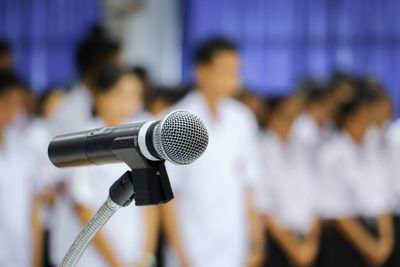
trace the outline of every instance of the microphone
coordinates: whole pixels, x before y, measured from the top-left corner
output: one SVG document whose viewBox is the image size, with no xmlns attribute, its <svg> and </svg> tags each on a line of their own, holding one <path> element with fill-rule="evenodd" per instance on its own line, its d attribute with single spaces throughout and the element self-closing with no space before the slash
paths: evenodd
<svg viewBox="0 0 400 267">
<path fill-rule="evenodd" d="M 48 154 L 51 161 L 56 167 L 66 167 L 90 165 L 98 165 L 121 162 L 128 158 L 132 162 L 140 164 L 144 158 L 152 162 L 166 160 L 178 165 L 183 165 L 190 164 L 203 154 L 208 145 L 208 132 L 206 127 L 202 120 L 195 115 L 183 110 L 177 110 L 170 113 L 161 120 L 99 128 L 92 130 L 57 136 L 50 143 L 48 149 Z"/>
<path fill-rule="evenodd" d="M 93 164 L 97 165 L 111 163 L 124 162 L 132 169 L 127 171 L 110 187 L 108 199 L 90 220 L 75 240 L 60 266 L 76 266 L 81 256 L 97 233 L 120 207 L 127 207 L 134 199 L 137 206 L 150 205 L 156 205 L 169 202 L 174 197 L 164 162 L 167 160 L 175 164 L 181 165 L 190 164 L 203 154 L 208 145 L 208 134 L 205 124 L 196 116 L 186 111 L 178 110 L 172 112 L 161 120 L 109 127 L 105 127 L 87 131 L 57 136 L 50 143 L 48 149 L 48 155 L 53 164 L 59 167 L 79 166 Z"/>
</svg>

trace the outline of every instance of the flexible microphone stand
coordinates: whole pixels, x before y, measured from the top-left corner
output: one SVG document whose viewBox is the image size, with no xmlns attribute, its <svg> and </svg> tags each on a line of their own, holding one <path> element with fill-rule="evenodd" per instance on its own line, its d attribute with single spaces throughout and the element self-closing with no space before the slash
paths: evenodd
<svg viewBox="0 0 400 267">
<path fill-rule="evenodd" d="M 144 158 L 136 149 L 128 148 L 124 148 L 124 144 L 121 144 L 121 148 L 115 147 L 114 153 L 132 169 L 124 173 L 110 188 L 108 197 L 106 201 L 84 227 L 71 246 L 59 267 L 72 267 L 76 266 L 87 247 L 96 235 L 119 208 L 128 206 L 135 199 L 135 206 L 156 205 L 168 202 L 173 198 L 173 194 L 166 169 L 164 165 L 165 161 L 150 161 Z M 132 140 L 127 139 L 128 142 Z"/>
</svg>

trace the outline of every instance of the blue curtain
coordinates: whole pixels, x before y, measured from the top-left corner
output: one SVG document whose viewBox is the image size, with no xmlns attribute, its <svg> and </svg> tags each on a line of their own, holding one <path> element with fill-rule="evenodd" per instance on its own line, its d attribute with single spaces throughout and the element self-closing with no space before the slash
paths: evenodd
<svg viewBox="0 0 400 267">
<path fill-rule="evenodd" d="M 6 39 L 12 44 L 15 60 L 15 64 L 16 72 L 36 90 L 41 90 L 49 86 L 56 85 L 65 85 L 71 83 L 75 76 L 75 59 L 74 55 L 76 46 L 88 31 L 91 26 L 100 19 L 100 6 L 101 2 L 97 0 L 0 0 L 0 38 Z"/>
<path fill-rule="evenodd" d="M 372 75 L 381 81 L 388 89 L 396 106 L 397 115 L 400 109 L 400 1 L 395 0 L 247 0 L 185 0 L 184 5 L 184 37 L 183 74 L 186 79 L 191 79 L 191 62 L 193 50 L 198 42 L 209 36 L 222 34 L 233 39 L 239 44 L 243 54 L 243 70 L 245 83 L 260 93 L 277 93 L 291 91 L 295 82 L 308 75 L 323 80 L 334 70 L 343 70 L 358 74 Z"/>
</svg>

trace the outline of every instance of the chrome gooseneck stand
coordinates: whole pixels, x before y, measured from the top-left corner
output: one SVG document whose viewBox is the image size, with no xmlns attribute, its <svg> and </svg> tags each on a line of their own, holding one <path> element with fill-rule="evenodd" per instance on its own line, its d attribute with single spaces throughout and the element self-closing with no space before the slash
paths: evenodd
<svg viewBox="0 0 400 267">
<path fill-rule="evenodd" d="M 89 221 L 84 227 L 71 246 L 59 267 L 72 267 L 76 266 L 87 247 L 96 235 L 119 208 L 128 206 L 134 199 L 137 206 L 152 205 L 156 205 L 168 202 L 173 198 L 173 194 L 167 173 L 165 168 L 164 161 L 150 161 L 144 158 L 134 149 L 120 149 L 116 148 L 114 152 L 121 160 L 127 163 L 131 170 L 126 172 L 110 187 L 108 199 Z"/>
</svg>

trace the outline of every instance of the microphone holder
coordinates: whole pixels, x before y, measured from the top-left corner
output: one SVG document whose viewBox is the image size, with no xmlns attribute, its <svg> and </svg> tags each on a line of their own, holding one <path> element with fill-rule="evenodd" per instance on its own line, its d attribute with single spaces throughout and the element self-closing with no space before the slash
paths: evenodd
<svg viewBox="0 0 400 267">
<path fill-rule="evenodd" d="M 130 138 L 123 138 L 120 143 L 122 148 L 118 148 L 118 142 L 113 144 L 117 144 L 112 151 L 132 169 L 126 172 L 110 187 L 108 199 L 94 215 L 84 227 L 71 246 L 59 267 L 75 267 L 85 250 L 96 235 L 119 208 L 128 206 L 135 199 L 135 206 L 156 205 L 166 203 L 173 198 L 173 194 L 165 166 L 165 161 L 150 161 L 144 158 L 136 149 L 130 148 L 123 148 L 123 142 L 129 141 Z"/>
</svg>

